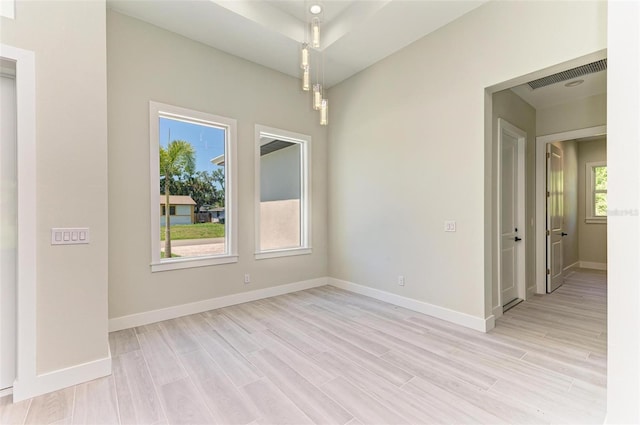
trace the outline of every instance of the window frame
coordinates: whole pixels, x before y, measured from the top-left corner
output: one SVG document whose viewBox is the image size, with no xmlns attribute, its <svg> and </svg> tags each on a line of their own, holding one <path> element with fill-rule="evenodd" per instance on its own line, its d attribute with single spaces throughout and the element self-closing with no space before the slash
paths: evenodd
<svg viewBox="0 0 640 425">
<path fill-rule="evenodd" d="M 311 208 L 311 136 L 268 126 L 255 124 L 255 197 L 254 201 L 255 211 L 255 260 L 301 255 L 307 255 L 312 253 Z M 299 144 L 300 148 L 300 229 L 300 245 L 296 247 L 262 250 L 260 238 L 261 210 L 261 137 L 271 137 Z"/>
<path fill-rule="evenodd" d="M 176 106 L 150 101 L 149 106 L 150 164 L 150 196 L 151 228 L 151 272 L 158 272 L 233 263 L 238 262 L 237 237 L 238 233 L 237 218 L 237 169 L 236 165 L 237 123 L 235 119 L 220 116 Z M 164 259 L 160 258 L 160 216 L 157 212 L 160 204 L 159 123 L 161 117 L 217 127 L 225 130 L 225 244 L 226 252 L 223 254 L 193 257 L 184 257 Z"/>
<path fill-rule="evenodd" d="M 606 167 L 607 165 L 606 161 L 595 161 L 591 162 L 586 162 L 585 167 L 586 193 L 585 200 L 586 198 L 585 213 L 585 222 L 593 224 L 598 223 L 607 223 L 607 216 L 599 216 L 595 215 L 595 211 L 596 193 L 608 193 L 608 189 L 604 191 L 597 191 L 595 181 L 595 169 L 598 167 Z"/>
</svg>

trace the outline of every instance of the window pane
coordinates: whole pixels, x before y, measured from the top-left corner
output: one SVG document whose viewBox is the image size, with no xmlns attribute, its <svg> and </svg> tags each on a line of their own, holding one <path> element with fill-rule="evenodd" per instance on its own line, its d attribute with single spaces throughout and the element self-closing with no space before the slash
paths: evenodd
<svg viewBox="0 0 640 425">
<path fill-rule="evenodd" d="M 596 193 L 595 196 L 595 216 L 598 217 L 606 217 L 607 215 L 607 194 L 605 193 Z"/>
<path fill-rule="evenodd" d="M 225 238 L 227 231 L 224 217 L 225 201 L 225 130 L 216 126 L 191 121 L 160 116 L 159 121 L 160 204 L 161 208 L 160 227 L 160 246 L 161 258 L 167 258 L 170 251 L 171 257 L 196 257 L 227 254 Z M 165 207 L 169 203 L 169 210 Z"/>
<path fill-rule="evenodd" d="M 607 166 L 596 166 L 594 168 L 595 186 L 595 190 L 598 191 L 603 190 L 607 190 Z"/>
<path fill-rule="evenodd" d="M 262 137 L 260 143 L 260 250 L 274 250 L 300 247 L 302 243 L 301 234 L 301 209 L 302 205 L 301 186 L 301 144 L 293 142 Z"/>
</svg>

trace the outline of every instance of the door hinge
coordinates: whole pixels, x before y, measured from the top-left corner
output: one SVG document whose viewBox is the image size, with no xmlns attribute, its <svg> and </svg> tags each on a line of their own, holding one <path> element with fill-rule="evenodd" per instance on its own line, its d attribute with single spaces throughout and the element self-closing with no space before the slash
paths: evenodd
<svg viewBox="0 0 640 425">
<path fill-rule="evenodd" d="M 549 275 L 550 275 L 550 269 L 547 269 L 546 274 Z"/>
<path fill-rule="evenodd" d="M 546 235 L 549 236 L 550 236 L 550 231 L 548 230 L 546 230 Z"/>
<path fill-rule="evenodd" d="M 550 158 L 550 154 L 548 151 L 546 154 L 546 158 L 549 159 Z"/>
<path fill-rule="evenodd" d="M 547 197 L 550 197 L 550 193 L 551 192 L 547 191 Z"/>
</svg>

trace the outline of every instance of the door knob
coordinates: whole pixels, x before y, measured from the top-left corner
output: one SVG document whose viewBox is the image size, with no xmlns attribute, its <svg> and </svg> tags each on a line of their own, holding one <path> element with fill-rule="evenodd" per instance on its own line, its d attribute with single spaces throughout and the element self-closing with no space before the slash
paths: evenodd
<svg viewBox="0 0 640 425">
<path fill-rule="evenodd" d="M 516 242 L 520 241 L 523 239 L 516 236 L 514 239 Z"/>
<path fill-rule="evenodd" d="M 568 233 L 562 232 L 561 231 L 561 236 L 563 236 L 563 237 L 568 235 Z"/>
</svg>

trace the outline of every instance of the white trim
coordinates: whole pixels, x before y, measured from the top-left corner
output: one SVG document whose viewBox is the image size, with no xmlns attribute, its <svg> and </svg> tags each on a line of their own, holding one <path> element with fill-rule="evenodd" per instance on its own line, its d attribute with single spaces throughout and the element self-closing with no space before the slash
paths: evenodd
<svg viewBox="0 0 640 425">
<path fill-rule="evenodd" d="M 255 252 L 255 259 L 257 260 L 281 257 L 303 255 L 307 255 L 312 253 L 312 248 L 295 248 L 293 249 L 288 249 L 268 251 Z"/>
<path fill-rule="evenodd" d="M 593 161 L 585 163 L 585 216 L 585 222 L 589 224 L 607 224 L 607 216 L 598 216 L 594 215 L 595 203 L 595 178 L 594 167 L 606 167 L 607 165 L 606 161 Z"/>
<path fill-rule="evenodd" d="M 13 394 L 13 389 L 14 388 L 10 387 L 8 388 L 7 388 L 0 390 L 0 398 Z"/>
<path fill-rule="evenodd" d="M 577 261 L 572 264 L 568 266 L 564 267 L 563 272 L 565 272 L 569 271 L 574 268 L 580 267 L 580 261 Z"/>
<path fill-rule="evenodd" d="M 257 124 L 255 124 L 254 175 L 254 188 L 255 250 L 255 259 L 264 259 L 298 255 L 311 254 L 312 239 L 311 224 L 311 136 Z M 300 145 L 300 194 L 301 198 L 300 225 L 300 246 L 291 249 L 265 250 L 260 249 L 261 177 L 261 137 L 284 140 Z"/>
<path fill-rule="evenodd" d="M 0 3 L 0 16 L 6 18 L 11 19 L 15 19 L 15 0 L 1 0 Z"/>
<path fill-rule="evenodd" d="M 39 375 L 33 379 L 25 381 L 21 379 L 17 380 L 14 387 L 13 398 L 14 403 L 82 383 L 106 376 L 111 375 L 111 356 L 109 356 L 93 361 L 54 371 Z"/>
<path fill-rule="evenodd" d="M 594 262 L 584 261 L 579 261 L 579 266 L 580 268 L 584 268 L 598 270 L 607 270 L 607 263 Z"/>
<path fill-rule="evenodd" d="M 546 184 L 545 180 L 546 176 L 546 145 L 549 143 L 603 135 L 607 133 L 607 126 L 592 127 L 559 133 L 541 136 L 536 137 L 536 202 L 535 206 L 536 210 L 536 265 L 535 269 L 536 283 L 536 292 L 542 294 L 546 293 L 546 205 L 545 198 Z"/>
<path fill-rule="evenodd" d="M 109 332 L 121 330 L 149 324 L 161 321 L 229 306 L 253 301 L 308 289 L 323 286 L 327 284 L 327 278 L 323 277 L 314 279 L 286 284 L 267 288 L 234 294 L 169 307 L 130 315 L 113 318 L 109 319 Z"/>
<path fill-rule="evenodd" d="M 498 305 L 498 306 L 493 307 L 492 312 L 493 317 L 496 319 L 500 318 L 502 315 L 503 317 L 504 309 L 502 305 Z"/>
<path fill-rule="evenodd" d="M 536 287 L 534 286 L 536 285 L 527 287 L 526 293 L 527 297 L 526 299 L 530 299 L 536 292 Z"/>
<path fill-rule="evenodd" d="M 494 306 L 504 308 L 504 300 L 502 300 L 501 273 L 501 255 L 502 251 L 501 216 L 502 211 L 501 198 L 502 193 L 501 189 L 502 167 L 502 133 L 503 129 L 507 133 L 517 138 L 518 150 L 518 185 L 517 190 L 518 194 L 517 205 L 518 228 L 520 229 L 519 235 L 522 239 L 521 246 L 517 253 L 517 272 L 518 276 L 517 289 L 518 298 L 526 299 L 527 295 L 526 286 L 526 221 L 525 210 L 526 188 L 525 157 L 527 133 L 502 118 L 498 118 L 497 129 L 498 127 L 497 168 L 496 206 L 497 223 L 496 230 L 498 239 L 497 264 L 496 272 L 498 285 L 498 306 Z"/>
<path fill-rule="evenodd" d="M 14 392 L 24 392 L 28 390 L 21 382 L 34 380 L 36 376 L 36 229 L 36 165 L 36 119 L 35 96 L 36 92 L 35 77 L 35 56 L 34 52 L 0 44 L 0 57 L 16 62 L 17 140 L 17 161 L 18 203 L 17 207 L 18 223 L 17 274 L 17 357 L 16 380 L 14 384 Z"/>
<path fill-rule="evenodd" d="M 223 255 L 225 256 L 211 256 L 195 257 L 177 258 L 173 259 L 169 262 L 162 261 L 158 263 L 151 263 L 151 272 L 159 272 L 191 268 L 225 264 L 236 263 L 238 262 L 238 256 Z"/>
<path fill-rule="evenodd" d="M 459 325 L 483 332 L 487 332 L 495 327 L 495 317 L 492 315 L 485 319 L 442 307 L 421 301 L 350 282 L 333 278 L 328 278 L 328 284 L 345 290 L 371 297 L 378 300 L 402 307 Z"/>
<path fill-rule="evenodd" d="M 222 264 L 234 263 L 238 261 L 237 240 L 238 231 L 237 208 L 237 169 L 236 164 L 237 124 L 236 120 L 207 113 L 152 101 L 149 101 L 150 168 L 150 203 L 151 247 L 151 272 L 157 272 Z M 226 222 L 225 237 L 226 254 L 198 257 L 189 257 L 170 259 L 160 259 L 160 240 L 160 216 L 158 212 L 160 199 L 159 187 L 159 127 L 158 120 L 160 116 L 196 123 L 200 121 L 204 124 L 218 127 L 225 130 L 225 218 Z"/>
</svg>

